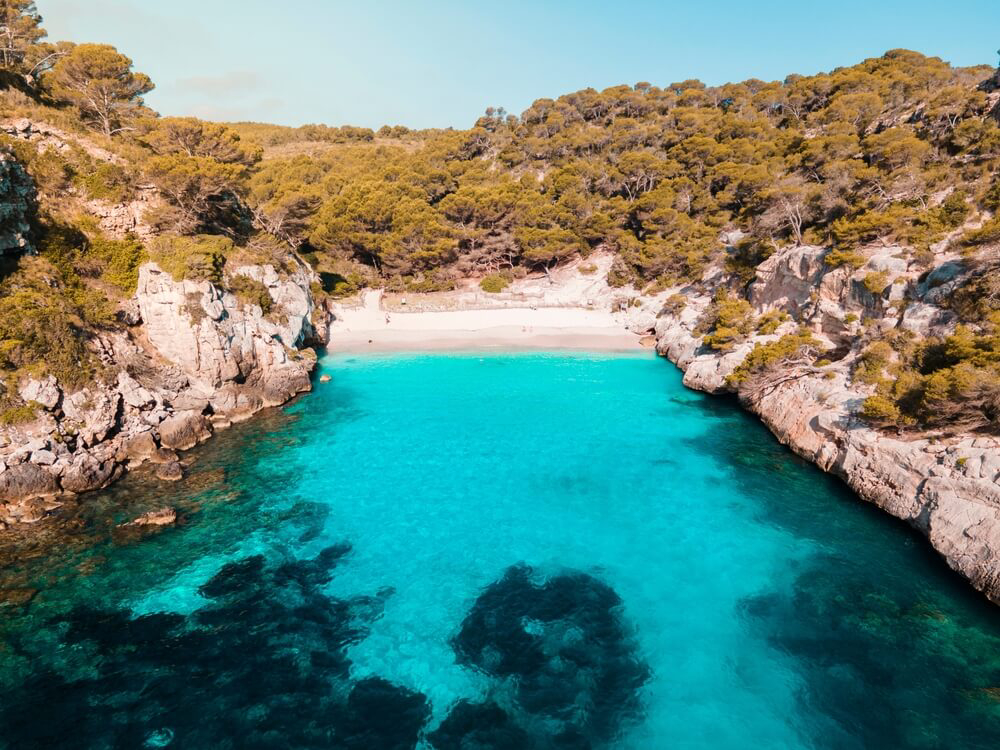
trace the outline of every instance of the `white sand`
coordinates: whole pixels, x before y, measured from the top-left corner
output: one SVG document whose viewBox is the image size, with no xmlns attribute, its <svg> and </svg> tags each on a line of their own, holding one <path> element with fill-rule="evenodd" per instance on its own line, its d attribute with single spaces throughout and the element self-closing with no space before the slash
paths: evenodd
<svg viewBox="0 0 1000 750">
<path fill-rule="evenodd" d="M 416 312 L 387 312 L 381 308 L 381 292 L 367 292 L 360 307 L 342 307 L 337 310 L 337 321 L 332 325 L 329 349 L 336 351 L 438 350 L 499 349 L 562 349 L 626 351 L 640 348 L 639 336 L 625 329 L 624 321 L 609 311 L 568 306 L 554 307 L 514 307 Z"/>
</svg>

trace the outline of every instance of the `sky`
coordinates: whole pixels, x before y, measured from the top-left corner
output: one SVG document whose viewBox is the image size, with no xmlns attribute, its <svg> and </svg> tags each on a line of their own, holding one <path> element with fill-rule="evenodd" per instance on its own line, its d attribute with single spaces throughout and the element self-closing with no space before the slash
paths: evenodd
<svg viewBox="0 0 1000 750">
<path fill-rule="evenodd" d="M 580 90 L 646 81 L 658 86 L 694 77 L 711 85 L 754 78 L 776 81 L 791 73 L 809 74 L 849 65 L 900 46 L 941 57 L 957 65 L 996 64 L 1000 37 L 1000 0 L 838 0 L 822 3 L 811 0 L 718 0 L 599 2 L 588 0 L 466 0 L 36 0 L 51 40 L 112 43 L 158 84 L 146 102 L 163 115 L 191 115 L 223 121 L 249 120 L 290 125 L 313 123 L 375 127 L 388 123 L 415 127 L 470 127 L 487 106 L 500 106 L 519 114 L 535 100 Z"/>
</svg>

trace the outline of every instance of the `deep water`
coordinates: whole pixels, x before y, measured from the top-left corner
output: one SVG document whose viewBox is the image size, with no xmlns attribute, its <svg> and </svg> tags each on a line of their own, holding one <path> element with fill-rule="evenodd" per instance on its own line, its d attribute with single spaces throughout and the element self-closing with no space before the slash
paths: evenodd
<svg viewBox="0 0 1000 750">
<path fill-rule="evenodd" d="M 233 428 L 194 452 L 187 479 L 177 485 L 158 483 L 141 470 L 61 518 L 60 531 L 4 543 L 0 588 L 0 748 L 432 748 L 436 750 L 596 748 L 1000 748 L 1000 611 L 976 595 L 908 528 L 859 501 L 838 482 L 794 457 L 732 402 L 686 391 L 672 365 L 650 355 L 467 355 L 327 356 L 320 370 L 333 378 L 285 409 Z M 179 508 L 183 523 L 163 531 L 126 530 L 116 524 L 163 504 Z"/>
</svg>

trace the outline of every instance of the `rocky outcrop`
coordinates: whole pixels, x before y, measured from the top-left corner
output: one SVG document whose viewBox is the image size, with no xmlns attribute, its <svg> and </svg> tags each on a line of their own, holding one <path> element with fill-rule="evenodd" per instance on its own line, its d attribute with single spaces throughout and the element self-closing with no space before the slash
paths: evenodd
<svg viewBox="0 0 1000 750">
<path fill-rule="evenodd" d="M 31 252 L 32 248 L 29 237 L 31 216 L 35 209 L 36 193 L 34 182 L 21 164 L 9 153 L 0 150 L 0 256 Z"/>
<path fill-rule="evenodd" d="M 906 440 L 873 430 L 856 416 L 868 390 L 852 384 L 848 374 L 858 352 L 853 347 L 838 361 L 788 374 L 763 392 L 744 398 L 745 405 L 762 419 L 782 443 L 821 468 L 842 478 L 857 494 L 920 530 L 950 565 L 994 601 L 1000 603 L 1000 438 L 981 436 L 945 437 Z M 921 279 L 887 247 L 871 252 L 866 266 L 856 271 L 824 269 L 821 248 L 800 247 L 783 250 L 761 265 L 747 295 L 758 313 L 779 307 L 797 319 L 770 336 L 754 336 L 725 354 L 704 347 L 695 325 L 710 301 L 714 287 L 729 280 L 715 272 L 706 283 L 674 291 L 686 301 L 682 311 L 672 305 L 661 314 L 656 325 L 657 349 L 684 370 L 684 385 L 715 394 L 735 390 L 726 380 L 756 343 L 769 341 L 800 323 L 810 327 L 819 339 L 843 347 L 852 324 L 847 322 L 850 311 L 861 311 L 886 331 L 896 325 L 923 333 L 947 333 L 955 326 L 951 314 L 933 304 L 935 288 L 954 279 L 957 272 L 942 258 L 937 269 Z M 858 289 L 856 281 L 875 269 L 886 273 L 891 285 L 880 297 Z M 901 315 L 886 304 L 904 295 L 907 299 Z"/>
<path fill-rule="evenodd" d="M 137 300 L 146 335 L 151 345 L 165 358 L 182 369 L 193 386 L 187 397 L 197 402 L 199 397 L 216 412 L 238 419 L 265 406 L 277 405 L 310 387 L 309 376 L 314 360 L 312 353 L 298 350 L 313 333 L 310 317 L 313 311 L 308 276 L 303 270 L 290 278 L 280 277 L 272 266 L 250 266 L 237 269 L 236 273 L 248 276 L 264 284 L 273 300 L 272 312 L 266 316 L 258 305 L 244 305 L 233 295 L 206 281 L 176 281 L 153 264 L 146 264 L 140 270 Z"/>
<path fill-rule="evenodd" d="M 33 421 L 0 429 L 0 523 L 36 522 L 56 505 L 34 500 L 105 487 L 129 468 L 147 462 L 156 464 L 155 476 L 167 482 L 181 478 L 184 472 L 178 454 L 208 439 L 215 430 L 244 419 L 263 408 L 278 405 L 308 388 L 317 355 L 305 345 L 316 342 L 316 329 L 328 326 L 327 311 L 315 308 L 310 293 L 311 274 L 304 268 L 289 275 L 269 266 L 243 266 L 232 272 L 252 277 L 266 286 L 273 301 L 269 315 L 209 282 L 176 281 L 151 263 L 142 266 L 136 298 L 139 322 L 132 330 L 101 334 L 92 343 L 109 371 L 103 382 L 69 392 L 51 376 L 19 383 L 19 397 L 37 407 Z"/>
</svg>

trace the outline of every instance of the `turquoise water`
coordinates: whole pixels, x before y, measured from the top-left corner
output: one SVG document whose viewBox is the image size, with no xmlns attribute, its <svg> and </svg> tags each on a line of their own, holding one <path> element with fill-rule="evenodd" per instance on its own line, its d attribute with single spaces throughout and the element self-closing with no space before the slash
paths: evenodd
<svg viewBox="0 0 1000 750">
<path fill-rule="evenodd" d="M 0 741 L 11 747 L 95 747 L 748 748 L 994 748 L 1000 745 L 1000 613 L 973 593 L 908 529 L 855 499 L 841 484 L 794 457 L 732 402 L 686 391 L 669 362 L 646 355 L 465 355 L 327 356 L 320 368 L 333 379 L 281 412 L 232 429 L 195 453 L 187 481 L 165 486 L 136 473 L 80 510 L 76 541 L 42 553 L 15 548 L 2 585 L 36 592 L 30 600 L 6 605 L 0 654 Z M 182 510 L 183 525 L 143 537 L 115 528 L 115 522 L 166 503 Z"/>
</svg>

